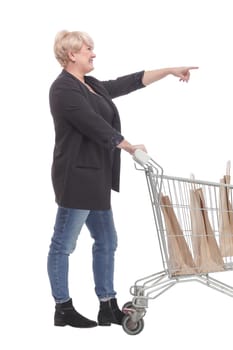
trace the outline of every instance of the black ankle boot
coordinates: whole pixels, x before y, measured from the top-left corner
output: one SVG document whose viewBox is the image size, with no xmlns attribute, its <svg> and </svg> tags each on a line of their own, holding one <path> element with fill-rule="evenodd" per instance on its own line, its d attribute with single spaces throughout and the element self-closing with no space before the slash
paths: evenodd
<svg viewBox="0 0 233 350">
<path fill-rule="evenodd" d="M 113 298 L 107 301 L 101 301 L 100 304 L 100 309 L 98 315 L 98 324 L 101 326 L 110 326 L 111 324 L 112 323 L 117 324 L 121 324 L 122 322 L 122 320 L 125 314 L 120 310 L 118 306 L 117 301 L 115 298 Z"/>
<path fill-rule="evenodd" d="M 97 326 L 97 322 L 88 319 L 83 316 L 77 312 L 74 308 L 72 303 L 72 299 L 70 299 L 70 300 L 64 303 L 56 304 L 55 310 L 54 323 L 55 326 L 64 326 L 68 325 L 73 327 L 84 328 L 88 328 Z"/>
</svg>

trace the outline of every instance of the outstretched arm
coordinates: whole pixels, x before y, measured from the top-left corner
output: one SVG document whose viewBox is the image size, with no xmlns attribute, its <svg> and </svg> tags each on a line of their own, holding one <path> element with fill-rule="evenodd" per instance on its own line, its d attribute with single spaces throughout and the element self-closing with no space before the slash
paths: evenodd
<svg viewBox="0 0 233 350">
<path fill-rule="evenodd" d="M 145 71 L 142 77 L 142 84 L 145 86 L 162 79 L 171 74 L 172 75 L 179 78 L 179 80 L 184 82 L 188 82 L 190 77 L 190 70 L 197 69 L 198 69 L 198 67 L 192 66 L 188 66 L 186 67 L 178 67 L 166 68 L 148 71 Z M 124 139 L 116 147 L 124 150 L 131 154 L 135 154 L 133 153 L 138 149 L 140 149 L 147 153 L 147 151 L 145 147 L 144 144 L 137 145 L 133 145 L 128 142 L 128 141 Z"/>
<path fill-rule="evenodd" d="M 147 86 L 148 85 L 152 83 L 162 79 L 169 75 L 173 75 L 181 79 L 178 80 L 185 82 L 188 82 L 190 77 L 190 70 L 197 69 L 199 67 L 191 66 L 184 67 L 175 67 L 158 69 L 149 71 L 145 71 L 142 80 L 143 85 Z"/>
</svg>

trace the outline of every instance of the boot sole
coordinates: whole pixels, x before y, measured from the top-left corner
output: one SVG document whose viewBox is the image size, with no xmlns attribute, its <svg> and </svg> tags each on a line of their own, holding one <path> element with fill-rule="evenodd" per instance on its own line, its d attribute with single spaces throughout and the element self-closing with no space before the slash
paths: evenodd
<svg viewBox="0 0 233 350">
<path fill-rule="evenodd" d="M 98 325 L 101 326 L 111 326 L 111 322 L 99 322 Z"/>
<path fill-rule="evenodd" d="M 63 327 L 68 326 L 76 328 L 92 328 L 97 326 L 98 324 L 91 325 L 87 326 L 79 326 L 68 324 L 64 323 L 66 324 L 60 323 L 54 323 L 54 326 Z"/>
</svg>

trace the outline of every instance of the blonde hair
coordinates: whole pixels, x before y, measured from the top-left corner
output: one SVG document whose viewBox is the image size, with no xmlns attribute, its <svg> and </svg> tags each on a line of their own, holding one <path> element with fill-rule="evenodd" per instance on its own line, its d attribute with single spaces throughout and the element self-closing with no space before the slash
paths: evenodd
<svg viewBox="0 0 233 350">
<path fill-rule="evenodd" d="M 61 65 L 62 67 L 66 67 L 67 63 L 69 62 L 69 58 L 68 54 L 70 51 L 77 52 L 81 49 L 83 43 L 92 47 L 93 48 L 94 47 L 94 43 L 91 37 L 85 32 L 78 31 L 74 31 L 70 32 L 66 30 L 61 30 L 63 31 L 58 32 L 55 38 L 54 47 L 54 53 L 56 58 Z"/>
</svg>

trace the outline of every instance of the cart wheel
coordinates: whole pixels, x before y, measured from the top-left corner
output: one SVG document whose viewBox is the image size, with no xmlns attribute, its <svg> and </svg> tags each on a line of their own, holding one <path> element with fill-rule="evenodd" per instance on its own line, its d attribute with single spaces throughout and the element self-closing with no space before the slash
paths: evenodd
<svg viewBox="0 0 233 350">
<path fill-rule="evenodd" d="M 130 335 L 136 335 L 140 333 L 143 330 L 144 326 L 144 321 L 143 319 L 139 319 L 136 323 L 132 321 L 130 315 L 125 315 L 122 322 L 122 326 L 125 332 Z"/>
</svg>

